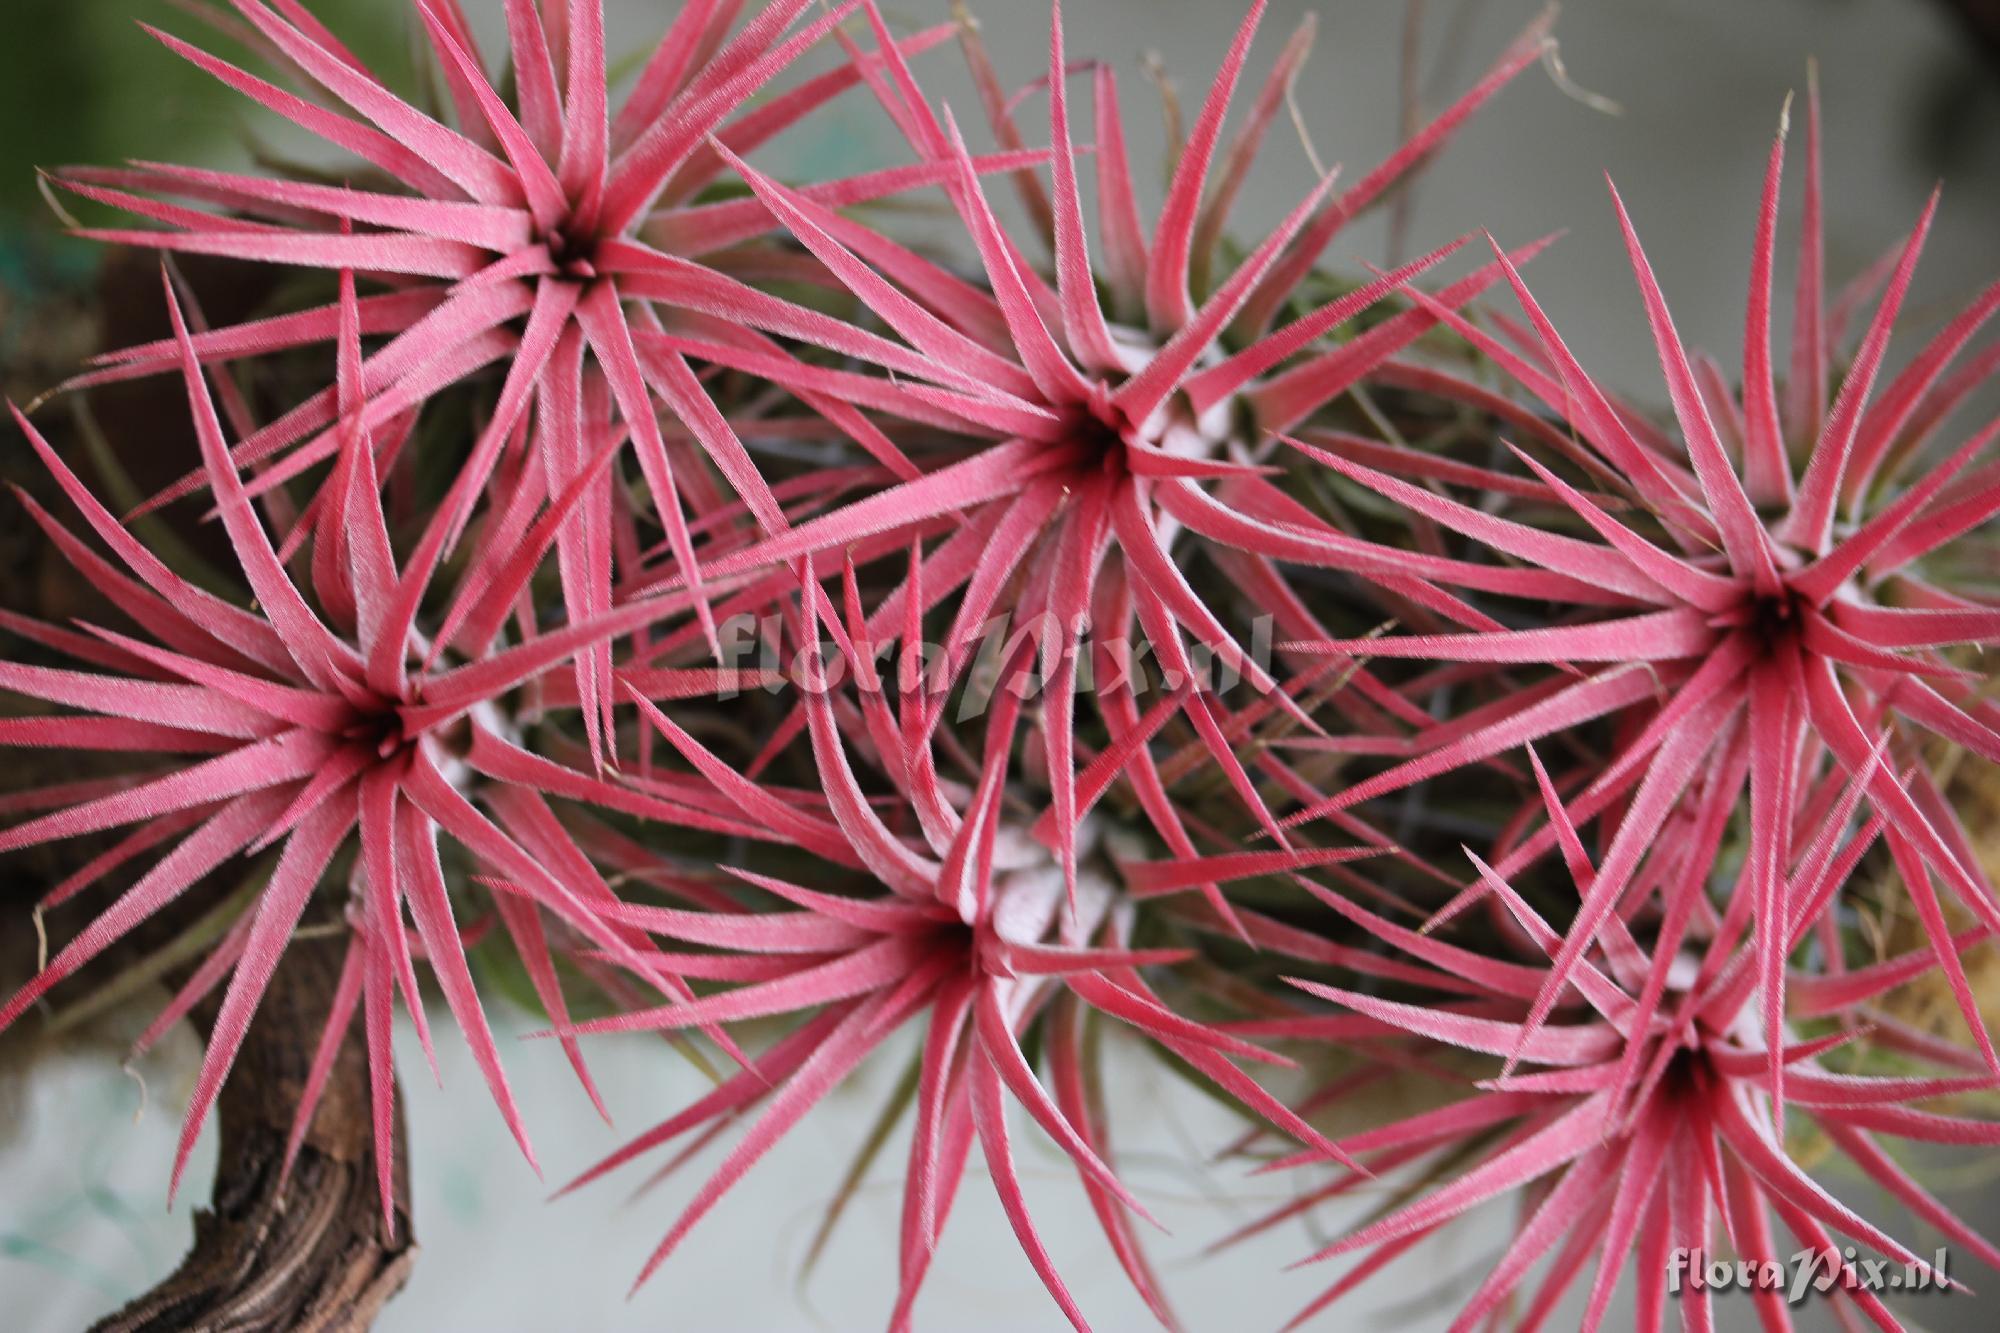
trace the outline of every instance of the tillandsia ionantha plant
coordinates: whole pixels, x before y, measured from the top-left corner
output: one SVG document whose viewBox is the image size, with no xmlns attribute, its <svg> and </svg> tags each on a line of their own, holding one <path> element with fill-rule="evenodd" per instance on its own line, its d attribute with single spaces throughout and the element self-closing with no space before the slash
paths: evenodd
<svg viewBox="0 0 2000 1333">
<path fill-rule="evenodd" d="M 121 518 L 28 414 L 13 419 L 80 527 L 21 492 L 28 519 L 97 597 L 71 624 L 6 610 L 0 739 L 72 765 L 8 797 L 0 848 L 78 847 L 28 921 L 61 941 L 0 1010 L 5 1029 L 58 988 L 142 961 L 151 929 L 253 876 L 142 1039 L 203 1012 L 208 1042 L 171 1175 L 174 1187 L 287 952 L 330 915 L 343 957 L 290 1117 L 289 1170 L 351 1039 L 363 1046 L 383 1232 L 392 1228 L 397 1004 L 428 1055 L 427 969 L 531 1163 L 473 962 L 494 924 L 593 1102 L 584 1040 L 601 1031 L 662 1031 L 717 1080 L 576 1182 L 671 1146 L 658 1179 L 743 1128 L 640 1270 L 671 1282 L 673 1250 L 770 1148 L 871 1056 L 904 1050 L 910 1144 L 887 1322 L 907 1328 L 976 1147 L 1027 1262 L 1072 1324 L 1086 1326 L 1020 1187 L 1019 1134 L 1044 1134 L 1068 1161 L 1119 1268 L 1163 1326 L 1178 1327 L 1145 1204 L 1117 1169 L 1121 1103 L 1100 1056 L 1115 1031 L 1213 1089 L 1253 1126 L 1222 1160 L 1326 1177 L 1237 1236 L 1382 1188 L 1393 1202 L 1314 1257 L 1362 1253 L 1301 1322 L 1477 1204 L 1513 1197 L 1521 1224 L 1455 1326 L 1543 1325 L 1589 1269 L 1579 1320 L 1595 1328 L 1631 1272 L 1639 1326 L 1712 1326 L 1708 1296 L 1674 1280 L 1713 1253 L 1776 1264 L 1787 1234 L 1825 1260 L 1838 1310 L 1896 1328 L 1855 1249 L 1956 1284 L 1809 1174 L 1803 1144 L 1823 1141 L 1954 1246 L 1999 1267 L 2000 1253 L 1927 1189 L 1894 1140 L 1995 1145 L 1977 1097 L 2000 1081 L 1968 956 L 2000 926 L 1981 830 L 1959 817 L 1962 775 L 2000 759 L 2000 722 L 1979 648 L 1999 640 L 2000 420 L 1965 429 L 2000 367 L 1990 286 L 1892 372 L 1889 345 L 1931 217 L 1835 301 L 1825 295 L 1817 87 L 1812 88 L 1789 363 L 1772 352 L 1783 131 L 1764 179 L 1738 373 L 1684 348 L 1630 221 L 1617 205 L 1670 410 L 1628 405 L 1591 380 L 1521 275 L 1544 249 L 1472 238 L 1356 280 L 1326 270 L 1328 248 L 1554 45 L 1543 18 L 1446 110 L 1352 184 L 1323 171 L 1268 234 L 1238 249 L 1229 217 L 1312 45 L 1308 20 L 1238 106 L 1265 7 L 1252 4 L 1174 152 L 1156 215 L 1141 211 L 1114 68 L 1070 53 L 1053 6 L 1046 68 L 1011 89 L 969 19 L 899 37 L 875 2 L 686 0 L 618 100 L 600 0 L 503 0 L 505 53 L 484 52 L 458 0 L 413 0 L 430 92 L 396 92 L 297 0 L 189 6 L 265 74 L 163 33 L 168 48 L 332 150 L 334 163 L 240 173 L 152 163 L 56 170 L 53 189 L 125 219 L 81 234 L 163 252 L 168 339 L 103 352 L 65 391 L 172 376 L 200 451 Z M 847 179 L 785 182 L 753 162 L 767 142 L 844 97 L 871 100 L 894 128 L 901 158 Z M 1345 1136 L 1320 1117 L 1408 1070 L 1444 1084 L 1441 1105 Z M 216 272 L 182 273 L 174 255 L 299 271 L 248 320 L 209 322 Z M 955 39 L 971 69 L 992 151 L 922 89 L 915 60 Z M 1886 997 L 1939 974 L 1966 1039 L 1899 1021 Z M 223 557 L 220 578 L 197 581 L 158 536 L 169 517 Z M 1880 957 L 1857 922 L 1908 908 L 1920 932 Z M 876 204 L 903 197 L 934 208 L 893 226 Z M 1760 1288 L 1757 1317 L 1788 1328 L 1787 1301 Z"/>
</svg>

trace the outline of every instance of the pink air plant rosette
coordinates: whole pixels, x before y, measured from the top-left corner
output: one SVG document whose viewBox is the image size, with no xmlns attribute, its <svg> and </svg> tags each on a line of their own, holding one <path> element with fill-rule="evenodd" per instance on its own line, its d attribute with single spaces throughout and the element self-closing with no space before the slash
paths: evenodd
<svg viewBox="0 0 2000 1333">
<path fill-rule="evenodd" d="M 143 1047 L 192 1014 L 207 1031 L 169 1193 L 291 951 L 331 919 L 342 961 L 289 1112 L 288 1173 L 357 1046 L 383 1237 L 396 1229 L 396 1008 L 435 1067 L 422 973 L 428 970 L 524 1156 L 537 1162 L 488 1018 L 496 976 L 515 975 L 601 1113 L 585 1050 L 595 1033 L 656 1033 L 715 1080 L 574 1182 L 659 1154 L 656 1184 L 728 1142 L 638 1271 L 670 1286 L 676 1250 L 748 1172 L 866 1061 L 903 1058 L 908 1153 L 880 1314 L 907 1329 L 975 1155 L 1028 1265 L 1070 1324 L 1088 1327 L 1064 1275 L 1094 1261 L 1045 1244 L 1021 1183 L 1024 1134 L 1060 1152 L 1121 1274 L 1163 1327 L 1179 1327 L 1145 1195 L 1118 1168 L 1128 1106 L 1105 1065 L 1107 1039 L 1147 1049 L 1247 1118 L 1213 1169 L 1305 1182 L 1215 1247 L 1321 1212 L 1342 1220 L 1311 1260 L 1346 1264 L 1295 1322 L 1340 1320 L 1348 1292 L 1482 1203 L 1511 1200 L 1519 1219 L 1452 1327 L 1600 1326 L 1629 1282 L 1640 1327 L 1714 1327 L 1710 1296 L 1669 1286 L 1674 1254 L 1827 1255 L 1837 1315 L 1900 1328 L 1856 1253 L 1966 1288 L 1817 1167 L 1825 1148 L 1974 1266 L 2000 1255 L 1921 1175 L 1907 1144 L 2000 1145 L 1979 949 L 2000 926 L 1991 833 L 1966 813 L 2000 741 L 1984 647 L 1999 641 L 2000 418 L 1970 429 L 2000 367 L 1993 284 L 1906 354 L 1890 347 L 1933 214 L 1842 294 L 1826 294 L 1817 84 L 1804 102 L 1806 163 L 1787 361 L 1773 352 L 1784 128 L 1763 179 L 1738 367 L 1686 348 L 1623 203 L 1612 196 L 1665 385 L 1654 413 L 1594 381 L 1523 277 L 1548 242 L 1507 249 L 1478 231 L 1394 269 L 1341 277 L 1334 243 L 1554 48 L 1546 15 L 1373 171 L 1318 170 L 1267 234 L 1232 237 L 1232 215 L 1310 51 L 1310 19 L 1251 77 L 1264 4 L 1251 5 L 1174 149 L 1150 217 L 1114 68 L 1068 50 L 1057 3 L 1040 76 L 1010 87 L 969 19 L 899 35 L 874 0 L 687 0 L 617 98 L 601 0 L 503 0 L 504 52 L 485 51 L 458 0 L 413 0 L 430 95 L 395 92 L 297 0 L 189 6 L 258 70 L 157 31 L 170 50 L 326 147 L 339 167 L 242 173 L 147 162 L 51 173 L 103 242 L 162 251 L 170 338 L 102 353 L 64 391 L 172 376 L 200 452 L 122 517 L 79 472 L 59 413 L 12 416 L 49 484 L 17 491 L 31 524 L 96 600 L 62 621 L 7 609 L 0 741 L 73 761 L 6 797 L 0 852 L 55 844 L 74 853 L 34 910 L 55 945 L 0 1011 L 6 1029 L 50 995 L 148 962 L 158 931 L 253 876 L 213 941 L 181 964 Z M 887 122 L 897 154 L 871 172 L 799 183 L 756 164 L 769 141 L 856 103 Z M 216 259 L 297 271 L 275 310 L 211 325 Z M 918 82 L 927 51 L 960 45 L 986 125 L 969 127 Z M 1432 1087 L 1426 1108 L 1384 1121 L 1368 1090 L 1404 1078 Z M 160 532 L 193 534 L 224 568 L 196 579 Z M 1793 1308 L 1763 1289 L 1750 1305 L 1765 1328 L 1790 1328 Z M 1900 999 L 1929 986 L 1950 1022 L 1913 1022 Z"/>
</svg>

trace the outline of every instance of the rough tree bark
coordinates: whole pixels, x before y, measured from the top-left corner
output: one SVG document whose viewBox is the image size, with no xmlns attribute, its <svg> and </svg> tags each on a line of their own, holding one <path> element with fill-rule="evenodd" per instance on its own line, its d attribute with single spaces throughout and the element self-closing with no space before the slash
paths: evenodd
<svg viewBox="0 0 2000 1333">
<path fill-rule="evenodd" d="M 357 1023 L 343 1045 L 311 1129 L 288 1179 L 278 1179 L 292 1117 L 335 985 L 341 941 L 302 938 L 289 944 L 218 1101 L 220 1149 L 211 1204 L 195 1214 L 195 1244 L 178 1269 L 153 1290 L 95 1326 L 99 1333 L 161 1333 L 200 1330 L 234 1333 L 358 1333 L 371 1327 L 381 1307 L 403 1286 L 415 1257 L 400 1113 L 393 1170 L 395 1227 L 393 1237 L 385 1235 L 376 1179 L 365 1055 Z M 204 1027 L 215 1016 L 212 1006 L 196 1017 Z"/>
</svg>

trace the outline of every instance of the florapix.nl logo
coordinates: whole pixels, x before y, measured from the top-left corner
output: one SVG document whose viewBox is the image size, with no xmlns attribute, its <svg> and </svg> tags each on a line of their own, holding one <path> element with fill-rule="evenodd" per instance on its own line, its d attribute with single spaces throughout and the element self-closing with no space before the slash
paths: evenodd
<svg viewBox="0 0 2000 1333">
<path fill-rule="evenodd" d="M 1836 1288 L 1849 1292 L 1900 1293 L 1941 1290 L 1950 1286 L 1947 1248 L 1940 1247 L 1929 1262 L 1914 1257 L 1904 1262 L 1861 1255 L 1853 1245 L 1840 1249 L 1824 1246 L 1804 1248 L 1789 1256 L 1759 1259 L 1718 1257 L 1699 1249 L 1676 1247 L 1670 1252 L 1667 1272 L 1668 1292 L 1678 1294 L 1688 1289 L 1724 1291 L 1768 1291 L 1781 1293 L 1788 1304 L 1799 1305 L 1811 1294 L 1825 1294 Z"/>
</svg>

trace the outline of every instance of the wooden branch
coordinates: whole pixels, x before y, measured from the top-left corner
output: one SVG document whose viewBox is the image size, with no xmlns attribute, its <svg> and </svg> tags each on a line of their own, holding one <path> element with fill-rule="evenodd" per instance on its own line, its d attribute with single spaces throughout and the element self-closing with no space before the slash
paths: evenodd
<svg viewBox="0 0 2000 1333">
<path fill-rule="evenodd" d="M 395 1234 L 385 1236 L 375 1168 L 365 1054 L 357 1024 L 335 1062 L 321 1105 L 288 1179 L 278 1179 L 292 1118 L 335 986 L 340 940 L 292 940 L 261 1004 L 218 1102 L 220 1150 L 211 1205 L 196 1213 L 194 1246 L 177 1270 L 152 1291 L 95 1326 L 98 1333 L 155 1333 L 194 1329 L 255 1333 L 358 1333 L 371 1327 L 382 1306 L 404 1285 L 414 1258 L 403 1129 L 398 1115 L 393 1169 Z M 204 1026 L 213 1019 L 213 1008 L 196 1016 Z"/>
</svg>

